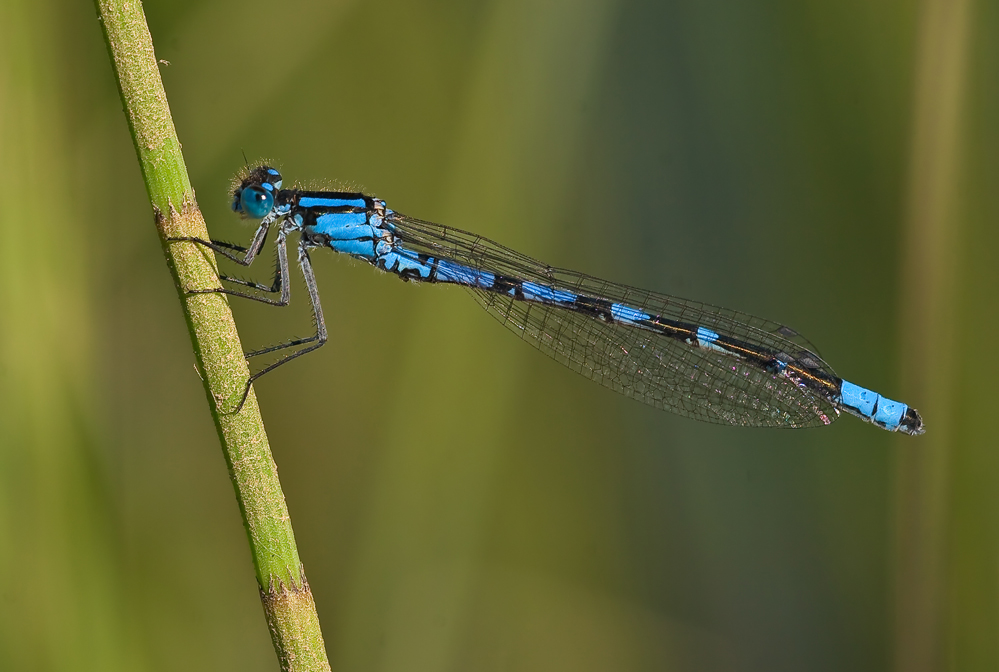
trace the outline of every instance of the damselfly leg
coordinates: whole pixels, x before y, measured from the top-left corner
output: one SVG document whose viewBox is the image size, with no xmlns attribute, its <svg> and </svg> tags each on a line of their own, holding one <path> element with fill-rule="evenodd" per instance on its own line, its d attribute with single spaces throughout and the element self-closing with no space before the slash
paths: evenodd
<svg viewBox="0 0 999 672">
<path fill-rule="evenodd" d="M 317 285 L 307 249 L 307 244 L 304 239 L 300 242 L 298 259 L 310 297 L 317 333 L 309 337 L 289 340 L 283 343 L 244 353 L 246 359 L 299 346 L 306 346 L 277 360 L 249 377 L 239 402 L 233 412 L 238 413 L 244 405 L 253 382 L 261 376 L 302 355 L 321 347 L 327 341 L 327 331 L 320 302 Z M 220 280 L 234 283 L 269 293 L 280 293 L 280 298 L 276 300 L 265 296 L 224 288 L 195 289 L 186 291 L 189 295 L 218 293 L 250 299 L 272 306 L 287 306 L 290 302 L 290 274 L 287 253 L 287 232 L 280 228 L 276 242 L 277 267 L 272 285 L 268 286 L 219 274 Z M 249 249 L 217 241 L 208 241 L 193 237 L 182 237 L 167 239 L 171 242 L 190 242 L 204 246 L 243 266 L 250 266 L 263 246 L 267 233 L 267 226 L 260 226 Z M 242 257 L 232 254 L 232 250 L 245 253 Z"/>
</svg>

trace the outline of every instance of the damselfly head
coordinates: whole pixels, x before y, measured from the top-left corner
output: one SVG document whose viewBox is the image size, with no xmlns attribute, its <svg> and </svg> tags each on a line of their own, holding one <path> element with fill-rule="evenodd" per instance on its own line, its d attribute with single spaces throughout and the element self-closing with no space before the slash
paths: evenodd
<svg viewBox="0 0 999 672">
<path fill-rule="evenodd" d="M 280 189 L 282 182 L 280 173 L 275 169 L 268 166 L 261 166 L 252 170 L 234 191 L 232 209 L 247 218 L 254 219 L 262 219 L 268 215 L 273 207 L 276 193 Z"/>
</svg>

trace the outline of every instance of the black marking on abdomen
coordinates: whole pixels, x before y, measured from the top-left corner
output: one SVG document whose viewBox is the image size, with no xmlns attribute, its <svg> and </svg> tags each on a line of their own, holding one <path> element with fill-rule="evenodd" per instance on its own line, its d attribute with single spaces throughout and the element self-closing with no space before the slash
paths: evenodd
<svg viewBox="0 0 999 672">
<path fill-rule="evenodd" d="M 614 323 L 612 311 L 613 302 L 608 300 L 581 295 L 578 294 L 574 302 L 566 307 L 607 323 Z"/>
<path fill-rule="evenodd" d="M 500 274 L 495 274 L 493 286 L 489 289 L 501 294 L 511 295 L 520 300 L 525 300 L 522 285 L 522 281 L 513 277 Z"/>
<path fill-rule="evenodd" d="M 672 320 L 667 319 L 660 316 L 656 316 L 650 320 L 635 322 L 642 327 L 655 331 L 665 336 L 678 340 L 692 343 L 696 340 L 697 326 Z"/>
</svg>

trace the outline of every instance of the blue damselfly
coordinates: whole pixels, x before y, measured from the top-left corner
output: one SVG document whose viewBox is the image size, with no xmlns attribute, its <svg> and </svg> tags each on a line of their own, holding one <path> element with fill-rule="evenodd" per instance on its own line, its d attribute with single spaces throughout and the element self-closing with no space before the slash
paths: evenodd
<svg viewBox="0 0 999 672">
<path fill-rule="evenodd" d="M 630 287 L 542 263 L 475 234 L 402 215 L 387 208 L 383 201 L 361 193 L 283 189 L 280 173 L 267 165 L 249 171 L 234 190 L 232 208 L 247 219 L 262 220 L 249 247 L 192 238 L 171 239 L 200 244 L 246 267 L 259 256 L 271 227 L 276 228 L 277 272 L 270 286 L 224 276 L 220 279 L 263 293 L 223 288 L 190 290 L 194 293 L 226 293 L 284 307 L 291 300 L 287 240 L 290 233 L 299 232 L 298 259 L 312 303 L 317 330 L 313 336 L 246 353 L 248 358 L 268 353 L 292 350 L 250 377 L 236 411 L 243 406 L 253 381 L 282 364 L 324 345 L 328 335 L 308 250 L 323 247 L 355 257 L 408 281 L 463 285 L 491 315 L 531 344 L 573 370 L 605 386 L 650 405 L 699 420 L 742 426 L 799 427 L 829 425 L 844 411 L 890 431 L 921 435 L 925 429 L 917 410 L 839 378 L 809 342 L 789 327 L 739 312 Z"/>
</svg>

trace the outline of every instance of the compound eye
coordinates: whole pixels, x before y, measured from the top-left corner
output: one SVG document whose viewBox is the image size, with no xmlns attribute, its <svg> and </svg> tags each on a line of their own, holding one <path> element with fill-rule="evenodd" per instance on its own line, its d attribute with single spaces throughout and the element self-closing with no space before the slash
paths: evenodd
<svg viewBox="0 0 999 672">
<path fill-rule="evenodd" d="M 251 186 L 243 189 L 240 195 L 240 208 L 247 217 L 254 219 L 262 219 L 269 213 L 273 206 L 274 200 L 274 196 L 270 191 L 258 186 Z"/>
</svg>

